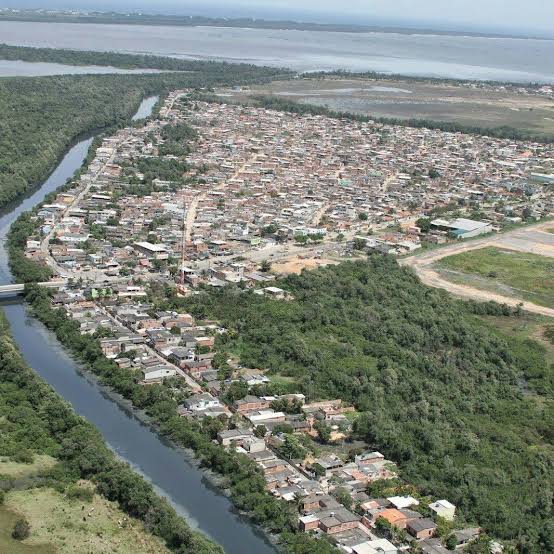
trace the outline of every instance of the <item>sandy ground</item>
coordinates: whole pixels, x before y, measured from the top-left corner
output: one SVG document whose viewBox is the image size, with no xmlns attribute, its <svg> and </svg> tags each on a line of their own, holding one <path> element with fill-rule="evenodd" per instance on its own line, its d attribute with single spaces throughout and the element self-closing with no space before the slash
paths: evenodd
<svg viewBox="0 0 554 554">
<path fill-rule="evenodd" d="M 442 288 L 456 296 L 483 301 L 494 301 L 516 307 L 521 302 L 524 310 L 545 316 L 554 317 L 554 309 L 541 306 L 491 292 L 474 288 L 470 286 L 452 283 L 443 277 L 431 267 L 437 261 L 448 256 L 486 247 L 496 247 L 541 255 L 550 257 L 554 257 L 554 234 L 548 232 L 547 230 L 552 228 L 552 220 L 514 230 L 506 233 L 458 243 L 431 251 L 401 259 L 399 263 L 413 268 L 423 283 L 433 287 Z"/>
<path fill-rule="evenodd" d="M 278 273 L 289 274 L 293 273 L 298 275 L 304 269 L 311 270 L 322 266 L 333 265 L 337 265 L 338 262 L 328 259 L 321 259 L 313 258 L 303 259 L 295 256 L 284 260 L 272 265 L 272 271 Z"/>
</svg>

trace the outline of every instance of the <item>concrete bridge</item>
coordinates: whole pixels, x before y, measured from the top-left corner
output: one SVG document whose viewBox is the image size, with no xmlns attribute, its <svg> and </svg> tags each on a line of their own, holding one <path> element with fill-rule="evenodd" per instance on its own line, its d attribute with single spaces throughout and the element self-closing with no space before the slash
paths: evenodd
<svg viewBox="0 0 554 554">
<path fill-rule="evenodd" d="M 9 284 L 7 285 L 0 285 L 0 295 L 15 295 L 23 293 L 25 288 L 25 284 Z M 46 288 L 53 289 L 57 289 L 62 287 L 66 285 L 68 281 L 62 280 L 53 281 L 40 283 L 36 285 L 42 286 Z"/>
</svg>

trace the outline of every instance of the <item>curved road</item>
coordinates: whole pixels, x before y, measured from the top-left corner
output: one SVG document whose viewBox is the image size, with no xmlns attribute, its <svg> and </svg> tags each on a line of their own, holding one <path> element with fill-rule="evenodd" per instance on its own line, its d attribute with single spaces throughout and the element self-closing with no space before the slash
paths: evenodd
<svg viewBox="0 0 554 554">
<path fill-rule="evenodd" d="M 456 284 L 449 281 L 432 268 L 433 264 L 443 258 L 456 254 L 487 247 L 493 247 L 524 252 L 528 252 L 550 257 L 554 257 L 554 235 L 546 230 L 554 228 L 554 221 L 549 221 L 523 227 L 504 233 L 458 243 L 431 251 L 413 255 L 399 260 L 400 265 L 412 267 L 423 283 L 430 286 L 444 289 L 456 296 L 482 301 L 494 301 L 516 307 L 521 304 L 524 310 L 545 316 L 554 317 L 554 309 L 466 285 Z"/>
</svg>

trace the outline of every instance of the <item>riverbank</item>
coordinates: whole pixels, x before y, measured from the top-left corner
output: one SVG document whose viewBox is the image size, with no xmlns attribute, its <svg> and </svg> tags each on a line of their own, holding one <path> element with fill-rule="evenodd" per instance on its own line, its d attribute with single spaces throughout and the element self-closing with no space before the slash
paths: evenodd
<svg viewBox="0 0 554 554">
<path fill-rule="evenodd" d="M 24 307 L 20 304 L 6 307 L 27 361 L 84 415 L 100 429 L 114 450 L 152 481 L 177 506 L 185 506 L 184 515 L 223 546 L 228 554 L 240 554 L 246 550 L 262 554 L 274 552 L 266 538 L 278 536 L 281 550 L 292 553 L 309 551 L 334 552 L 327 542 L 320 543 L 303 534 L 296 533 L 288 506 L 276 500 L 266 491 L 265 482 L 258 468 L 249 460 L 213 444 L 209 431 L 201 425 L 191 425 L 177 415 L 176 405 L 161 387 L 149 387 L 145 398 L 145 388 L 137 384 L 129 373 L 121 370 L 103 357 L 95 340 L 81 334 L 60 312 L 52 308 L 49 296 L 31 287 L 27 296 L 35 313 L 42 321 L 87 369 L 98 376 L 103 384 L 127 399 L 133 407 L 131 413 L 125 408 L 125 421 L 117 424 L 125 427 L 124 437 L 118 434 L 113 440 L 114 414 L 123 410 L 88 380 L 74 378 L 74 363 L 46 331 L 36 324 L 29 327 Z M 184 464 L 182 454 L 168 445 L 167 441 L 194 452 L 197 464 Z M 150 419 L 148 427 L 136 417 L 135 409 L 144 410 Z M 43 336 L 34 338 L 33 345 L 29 347 L 29 330 Z M 261 537 L 251 524 L 263 526 L 266 536 Z M 47 343 L 54 352 L 36 350 Z M 236 508 L 230 513 L 229 497 Z M 103 404 L 91 409 L 90 402 Z M 157 435 L 151 431 L 153 424 L 158 429 Z M 210 490 L 215 484 L 218 488 L 217 494 Z M 208 481 L 204 470 L 210 470 Z M 83 161 L 90 157 L 83 153 Z M 60 365 L 64 374 L 59 376 Z M 235 539 L 241 537 L 239 545 Z"/>
<path fill-rule="evenodd" d="M 170 550 L 194 554 L 201 552 L 208 554 L 223 553 L 222 549 L 209 541 L 199 533 L 191 530 L 186 523 L 165 500 L 155 494 L 153 487 L 121 461 L 109 450 L 94 427 L 76 414 L 68 405 L 25 364 L 10 335 L 8 324 L 2 314 L 0 318 L 0 409 L 4 420 L 10 423 L 8 427 L 4 424 L 2 454 L 21 459 L 32 459 L 37 455 L 49 455 L 57 460 L 55 465 L 40 471 L 41 479 L 30 479 L 28 483 L 19 480 L 18 488 L 49 487 L 68 494 L 71 487 L 81 487 L 78 480 L 85 479 L 95 484 L 93 490 L 108 500 L 117 502 L 119 506 L 128 516 L 143 521 L 151 534 L 160 538 Z M 3 490 L 10 490 L 13 486 L 12 480 L 2 480 L 1 486 Z M 22 418 L 16 416 L 11 407 L 15 398 Z"/>
</svg>

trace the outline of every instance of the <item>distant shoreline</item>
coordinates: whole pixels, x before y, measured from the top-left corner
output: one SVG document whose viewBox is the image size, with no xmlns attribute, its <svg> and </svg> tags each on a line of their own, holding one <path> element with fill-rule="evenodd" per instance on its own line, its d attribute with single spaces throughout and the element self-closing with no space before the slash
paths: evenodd
<svg viewBox="0 0 554 554">
<path fill-rule="evenodd" d="M 412 35 L 448 36 L 482 38 L 532 40 L 544 40 L 553 41 L 554 37 L 538 34 L 523 35 L 523 34 L 484 32 L 464 30 L 445 30 L 422 27 L 414 27 L 383 25 L 366 25 L 302 22 L 290 20 L 270 20 L 250 18 L 224 18 L 197 16 L 160 15 L 152 14 L 92 12 L 75 12 L 51 11 L 47 13 L 40 10 L 20 10 L 16 11 L 5 8 L 0 8 L 0 21 L 89 24 L 108 25 L 126 25 L 202 27 L 276 30 L 333 32 L 362 34 L 367 33 L 380 33 Z"/>
</svg>

